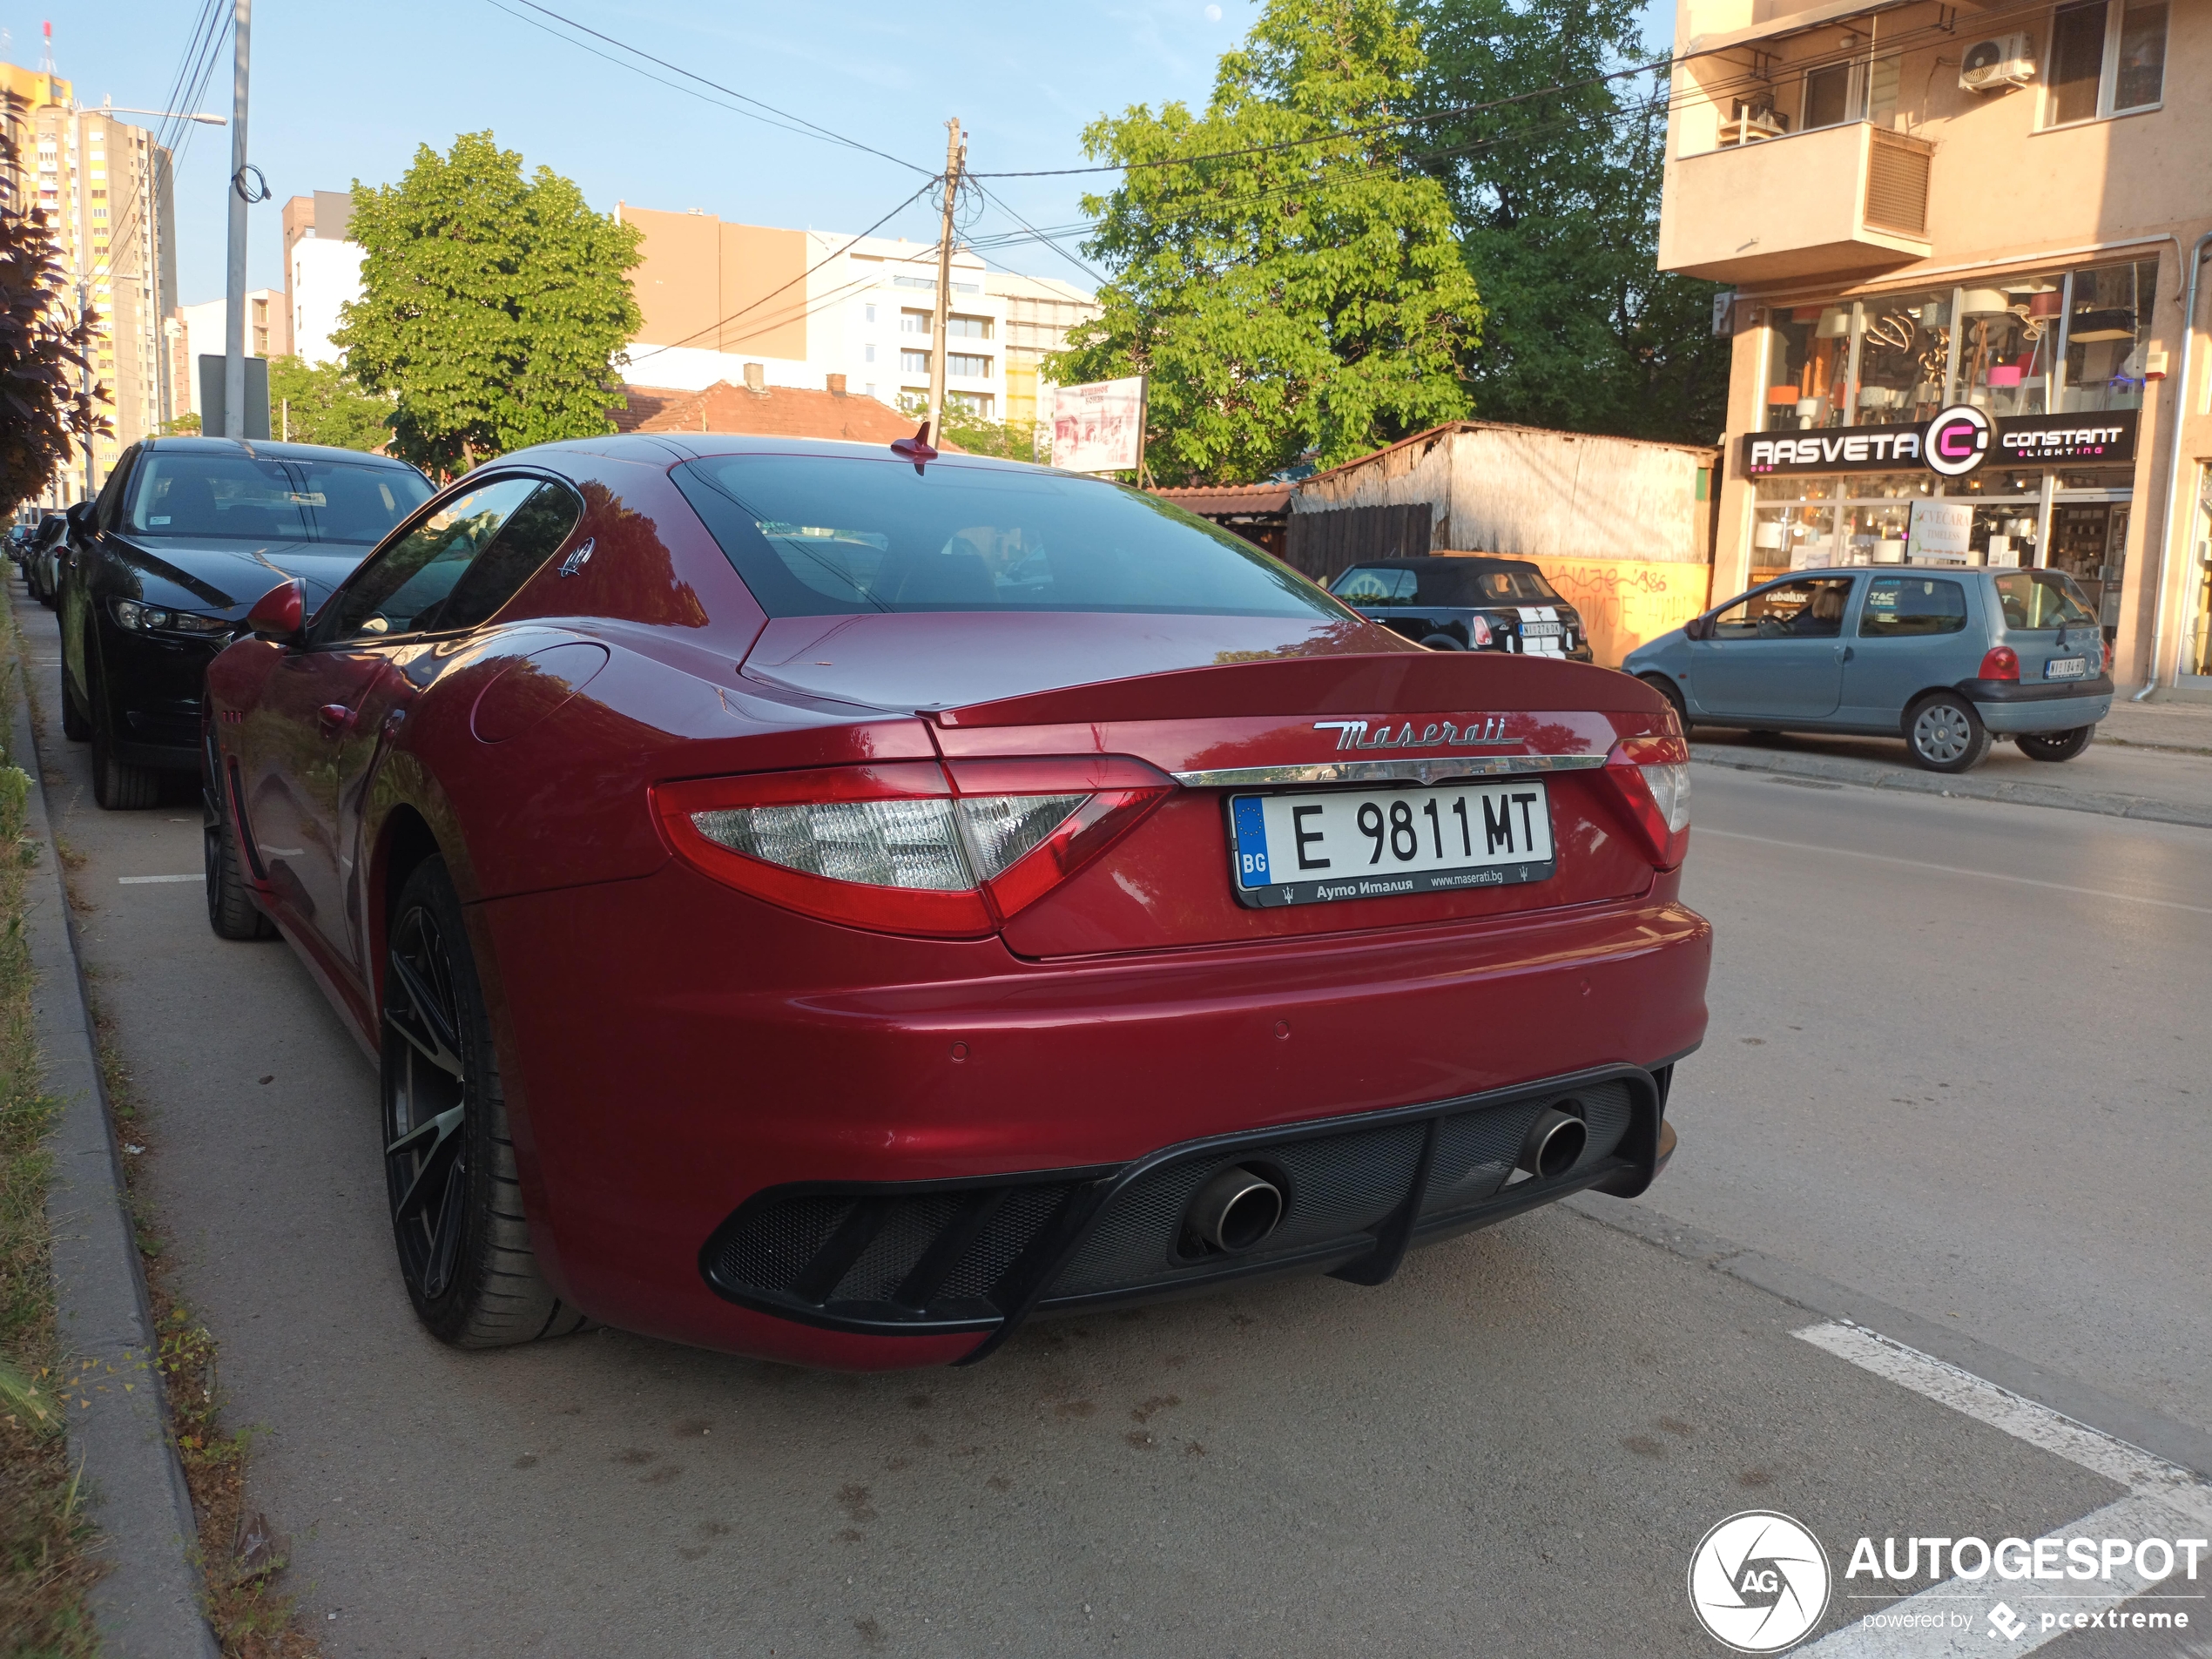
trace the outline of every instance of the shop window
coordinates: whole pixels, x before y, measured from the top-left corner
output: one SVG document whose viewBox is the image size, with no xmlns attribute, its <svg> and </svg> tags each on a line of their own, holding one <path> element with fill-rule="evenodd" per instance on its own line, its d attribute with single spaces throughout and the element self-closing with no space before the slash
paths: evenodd
<svg viewBox="0 0 2212 1659">
<path fill-rule="evenodd" d="M 1959 398 L 2000 417 L 2045 413 L 2049 407 L 2049 380 L 2054 369 L 2062 293 L 2059 280 L 2047 275 L 2013 278 L 2004 288 L 1966 287 L 1959 293 Z"/>
<path fill-rule="evenodd" d="M 1963 587 L 1959 582 L 1945 578 L 1890 577 L 1876 578 L 1870 583 L 1858 624 L 1859 637 L 1871 638 L 1928 637 L 1963 632 L 1968 619 Z"/>
<path fill-rule="evenodd" d="M 2071 307 L 2067 320 L 2064 407 L 2068 412 L 2141 408 L 2145 387 L 2144 371 L 2156 285 L 2157 262 L 2148 260 L 2076 271 L 2071 281 Z"/>
<path fill-rule="evenodd" d="M 2168 5 L 2166 0 L 2088 0 L 2085 3 L 2060 7 L 2054 14 L 2046 90 L 2045 125 L 2057 126 L 2155 106 L 2161 102 Z"/>
<path fill-rule="evenodd" d="M 1917 424 L 1931 419 L 1945 404 L 1953 293 L 1949 290 L 1878 297 L 1863 301 L 1856 415 L 1848 425 Z"/>
</svg>

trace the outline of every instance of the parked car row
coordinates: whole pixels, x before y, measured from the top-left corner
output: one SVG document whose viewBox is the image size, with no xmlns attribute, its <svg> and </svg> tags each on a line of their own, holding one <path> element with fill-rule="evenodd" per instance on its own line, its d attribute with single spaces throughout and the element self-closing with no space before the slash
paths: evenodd
<svg viewBox="0 0 2212 1659">
<path fill-rule="evenodd" d="M 501 458 L 440 491 L 399 462 L 303 446 L 160 438 L 129 450 L 96 502 L 72 509 L 58 581 L 68 731 L 92 742 L 101 802 L 139 806 L 189 768 L 202 786 L 210 926 L 233 941 L 282 934 L 381 1065 L 385 1174 L 401 1274 L 420 1318 L 445 1341 L 482 1347 L 562 1333 L 591 1318 L 728 1351 L 857 1369 L 976 1359 L 1030 1318 L 1293 1271 L 1381 1283 L 1411 1248 L 1589 1188 L 1634 1195 L 1667 1163 L 1674 1067 L 1703 1041 L 1710 929 L 1679 897 L 1689 827 L 1688 752 L 1669 698 L 1636 678 L 1590 666 L 1581 620 L 1515 570 L 1475 570 L 1458 651 L 1429 650 L 1205 522 L 1116 484 L 930 448 L 669 434 L 553 443 Z"/>
</svg>

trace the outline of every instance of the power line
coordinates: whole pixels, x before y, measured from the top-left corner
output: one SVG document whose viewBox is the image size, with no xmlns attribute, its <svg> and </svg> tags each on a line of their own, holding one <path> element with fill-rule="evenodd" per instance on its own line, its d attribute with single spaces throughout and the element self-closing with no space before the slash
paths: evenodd
<svg viewBox="0 0 2212 1659">
<path fill-rule="evenodd" d="M 765 124 L 783 126 L 783 130 L 813 137 L 878 157 L 918 173 L 928 174 L 929 170 L 743 93 L 654 55 L 555 11 L 534 0 L 512 0 L 515 3 L 632 56 L 779 118 Z M 489 3 L 523 22 L 532 20 L 520 17 L 504 0 L 488 0 Z M 641 74 L 635 65 L 596 51 L 592 54 Z M 593 50 L 573 39 L 569 43 L 588 51 Z M 745 110 L 731 111 L 765 121 Z M 646 76 L 661 84 L 672 84 L 657 77 Z"/>
</svg>

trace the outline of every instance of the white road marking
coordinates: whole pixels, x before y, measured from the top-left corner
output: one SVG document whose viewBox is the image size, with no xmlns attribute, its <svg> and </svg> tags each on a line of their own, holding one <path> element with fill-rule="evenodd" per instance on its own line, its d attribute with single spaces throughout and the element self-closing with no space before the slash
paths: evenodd
<svg viewBox="0 0 2212 1659">
<path fill-rule="evenodd" d="M 1855 849 L 1796 843 L 1773 838 L 1696 826 L 1692 833 L 1751 842 L 1790 851 L 1851 858 L 1904 866 L 1929 872 L 1980 879 L 2212 916 L 2212 907 L 2022 877 L 2003 873 L 1939 865 L 1893 855 L 1882 855 Z"/>
<path fill-rule="evenodd" d="M 2175 1538 L 2212 1524 L 2212 1487 L 2191 1472 L 1959 1368 L 1858 1326 L 1825 1321 L 1795 1332 L 1796 1336 L 1872 1373 L 2129 1488 L 2128 1495 L 2044 1537 Z M 1966 1655 L 2024 1654 L 2074 1632 L 2056 1625 L 2055 1617 L 2095 1615 L 2140 1597 L 2155 1601 L 2161 1610 L 2188 1612 L 2201 1620 L 2206 1602 L 2201 1578 L 2194 1587 L 2178 1573 L 2159 1581 L 2142 1577 L 2130 1563 L 2082 1588 L 2055 1594 L 2028 1588 L 2038 1581 L 1955 1578 L 1882 1607 L 1881 1614 L 1902 1619 L 1971 1610 L 1965 1629 L 1857 1622 L 1801 1651 L 1824 1659 L 1963 1659 Z M 2027 1627 L 1995 1650 L 1989 1615 L 2000 1601 L 2012 1608 Z M 1849 1581 L 1843 1581 L 1838 1594 L 1850 1595 Z"/>
<path fill-rule="evenodd" d="M 204 883 L 205 878 L 203 872 L 186 874 L 172 874 L 119 877 L 118 885 L 172 884 L 190 883 L 198 884 Z"/>
</svg>

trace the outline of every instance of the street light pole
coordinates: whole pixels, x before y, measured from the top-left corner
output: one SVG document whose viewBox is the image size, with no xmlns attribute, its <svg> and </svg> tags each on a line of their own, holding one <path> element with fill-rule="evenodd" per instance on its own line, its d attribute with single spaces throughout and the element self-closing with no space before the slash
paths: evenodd
<svg viewBox="0 0 2212 1659">
<path fill-rule="evenodd" d="M 948 136 L 930 361 L 931 367 L 927 420 L 930 442 L 941 445 L 947 368 L 947 334 L 952 259 L 955 233 L 955 208 L 961 173 L 964 162 L 964 146 L 959 121 L 955 117 L 947 122 Z"/>
<path fill-rule="evenodd" d="M 225 332 L 224 434 L 228 438 L 243 439 L 246 433 L 245 334 L 248 198 L 246 191 L 250 10 L 252 0 L 234 0 L 234 80 L 232 138 Z"/>
</svg>

